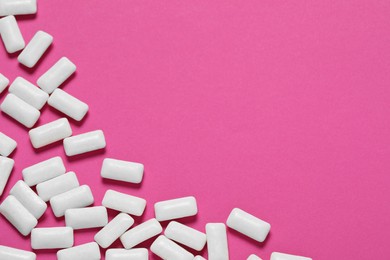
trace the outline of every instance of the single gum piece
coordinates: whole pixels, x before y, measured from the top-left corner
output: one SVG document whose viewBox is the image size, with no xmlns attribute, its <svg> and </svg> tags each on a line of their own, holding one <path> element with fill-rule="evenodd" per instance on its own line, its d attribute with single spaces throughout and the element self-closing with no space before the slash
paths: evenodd
<svg viewBox="0 0 390 260">
<path fill-rule="evenodd" d="M 36 187 L 37 192 L 40 197 L 46 202 L 50 200 L 53 197 L 59 194 L 64 193 L 79 186 L 79 182 L 75 173 L 73 172 L 70 172 L 66 173 L 59 176 L 44 182 L 39 183 Z"/>
<path fill-rule="evenodd" d="M 36 218 L 12 195 L 9 195 L 0 205 L 0 213 L 19 231 L 22 235 L 27 236 L 31 231 L 38 223 Z"/>
<path fill-rule="evenodd" d="M 29 131 L 29 136 L 32 144 L 34 148 L 40 148 L 50 144 L 54 143 L 72 135 L 72 130 L 68 120 L 66 118 L 62 118 L 40 126 Z"/>
<path fill-rule="evenodd" d="M 102 206 L 97 206 L 93 207 L 90 207 L 73 209 L 69 209 L 65 211 L 65 220 L 66 226 L 72 227 L 74 230 L 81 229 L 93 228 L 105 226 L 108 222 L 108 217 L 106 208 Z"/>
<path fill-rule="evenodd" d="M 14 164 L 14 160 L 6 157 L 0 156 L 0 196 L 1 196 L 3 192 L 8 181 L 10 175 L 12 171 Z"/>
<path fill-rule="evenodd" d="M 134 227 L 123 234 L 120 238 L 121 241 L 124 247 L 124 248 L 129 249 L 155 236 L 161 233 L 163 229 L 162 228 L 161 224 L 155 219 L 151 219 L 147 221 L 146 221 L 135 227 Z"/>
<path fill-rule="evenodd" d="M 21 50 L 25 47 L 25 42 L 22 35 L 17 22 L 14 16 L 10 15 L 0 19 L 0 30 L 1 34 L 0 34 L 7 52 L 10 53 L 14 53 Z M 0 3 L 0 13 L 2 9 Z M 18 1 L 12 0 L 16 3 Z"/>
<path fill-rule="evenodd" d="M 64 82 L 76 71 L 76 65 L 69 60 L 68 58 L 64 57 L 63 57 L 59 60 L 37 80 L 37 84 L 41 89 L 49 94 L 50 94 Z"/>
<path fill-rule="evenodd" d="M 0 16 L 13 15 L 18 15 L 35 14 L 37 11 L 37 1 L 35 0 L 1 0 L 0 3 Z"/>
<path fill-rule="evenodd" d="M 93 131 L 66 138 L 64 139 L 63 143 L 66 155 L 68 156 L 72 156 L 89 152 L 105 148 L 106 146 L 105 138 L 102 130 Z"/>
<path fill-rule="evenodd" d="M 226 228 L 225 224 L 221 223 L 207 223 L 206 226 L 207 245 L 208 253 L 208 259 L 211 260 L 229 260 L 229 256 L 227 236 Z"/>
<path fill-rule="evenodd" d="M 73 246 L 74 240 L 73 229 L 69 227 L 51 227 L 49 228 L 34 228 L 31 233 L 31 247 L 34 249 L 49 249 L 68 248 Z"/>
<path fill-rule="evenodd" d="M 163 221 L 181 218 L 192 216 L 196 215 L 198 211 L 195 197 L 191 196 L 169 200 L 158 202 L 154 205 L 156 219 L 159 221 Z"/>
<path fill-rule="evenodd" d="M 47 208 L 47 204 L 22 180 L 19 180 L 13 187 L 10 192 L 10 195 L 13 195 L 31 214 L 37 219 L 38 219 L 43 215 Z"/>
<path fill-rule="evenodd" d="M 173 259 L 188 260 L 192 260 L 194 259 L 194 255 L 189 252 L 171 240 L 170 240 L 166 237 L 162 235 L 160 235 L 153 243 L 150 248 L 153 253 L 157 255 L 163 259 Z"/>
<path fill-rule="evenodd" d="M 23 50 L 18 57 L 18 61 L 25 66 L 30 68 L 34 67 L 39 60 L 43 55 L 52 43 L 53 41 L 53 37 L 49 34 L 43 31 L 38 31 Z"/>
<path fill-rule="evenodd" d="M 107 248 L 127 230 L 134 224 L 134 220 L 132 217 L 125 213 L 120 213 L 114 218 L 95 235 L 94 240 L 103 248 Z"/>
<path fill-rule="evenodd" d="M 175 221 L 171 221 L 168 225 L 164 233 L 166 237 L 174 241 L 189 247 L 198 251 L 201 251 L 204 247 L 206 243 L 206 234 L 199 231 L 188 226 L 187 226 Z"/>
<path fill-rule="evenodd" d="M 87 104 L 78 99 L 64 91 L 60 89 L 56 89 L 51 95 L 48 101 L 48 104 L 57 110 L 72 118 L 77 121 L 81 121 L 84 117 L 88 111 L 89 107 Z"/>
<path fill-rule="evenodd" d="M 38 120 L 40 116 L 40 111 L 13 94 L 9 93 L 1 104 L 0 108 L 3 112 L 23 125 L 28 128 L 33 127 Z"/>
<path fill-rule="evenodd" d="M 4 156 L 8 156 L 14 151 L 17 146 L 17 142 L 11 138 L 4 134 L 0 132 L 0 155 Z"/>
<path fill-rule="evenodd" d="M 17 77 L 12 83 L 9 88 L 9 92 L 15 95 L 21 99 L 35 108 L 39 110 L 45 105 L 49 97 L 49 95 L 48 94 L 25 79 L 21 77 Z"/>
<path fill-rule="evenodd" d="M 102 205 L 108 208 L 122 212 L 137 216 L 141 216 L 143 213 L 145 209 L 146 205 L 146 200 L 141 198 L 130 195 L 112 190 L 107 190 L 104 196 L 102 203 Z"/>
<path fill-rule="evenodd" d="M 23 179 L 29 186 L 33 186 L 37 184 L 51 179 L 61 175 L 65 173 L 66 169 L 61 158 L 57 156 L 41 162 L 26 168 L 22 170 Z"/>
<path fill-rule="evenodd" d="M 148 250 L 145 248 L 129 249 L 131 250 L 123 249 L 116 248 L 114 249 L 108 249 L 106 252 L 105 259 L 108 260 L 129 260 L 127 259 L 136 260 L 148 260 Z"/>
<path fill-rule="evenodd" d="M 100 250 L 98 244 L 94 242 L 79 245 L 71 248 L 59 250 L 57 253 L 57 259 L 60 260 L 99 260 L 101 259 Z"/>
<path fill-rule="evenodd" d="M 259 242 L 263 242 L 266 238 L 270 230 L 271 226 L 270 224 L 244 211 L 238 208 L 234 208 L 230 214 L 227 220 L 227 226 L 253 239 Z"/>
<path fill-rule="evenodd" d="M 36 254 L 32 252 L 28 251 L 0 245 L 0 259 L 9 260 L 36 260 Z"/>
<path fill-rule="evenodd" d="M 93 204 L 94 200 L 92 193 L 88 185 L 83 185 L 81 186 L 55 196 L 50 199 L 50 204 L 55 216 L 58 217 L 64 216 L 66 210 L 74 208 L 82 208 Z"/>
</svg>

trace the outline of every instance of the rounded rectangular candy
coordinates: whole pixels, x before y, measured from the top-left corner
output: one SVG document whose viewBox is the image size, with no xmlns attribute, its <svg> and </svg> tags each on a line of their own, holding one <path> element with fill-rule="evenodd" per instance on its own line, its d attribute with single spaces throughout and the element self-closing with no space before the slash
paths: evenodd
<svg viewBox="0 0 390 260">
<path fill-rule="evenodd" d="M 57 253 L 57 259 L 60 260 L 99 260 L 101 259 L 100 250 L 98 244 L 94 242 L 89 242 L 91 243 L 88 243 L 69 248 L 60 250 Z"/>
<path fill-rule="evenodd" d="M 208 259 L 211 260 L 228 260 L 229 258 L 228 246 L 227 237 L 226 227 L 225 224 L 221 223 L 207 223 L 206 226 L 207 245 L 208 253 Z"/>
<path fill-rule="evenodd" d="M 108 247 L 117 239 L 128 229 L 133 225 L 134 221 L 132 217 L 127 214 L 123 213 L 120 213 L 114 218 L 95 235 L 94 239 L 102 248 L 106 248 Z"/>
<path fill-rule="evenodd" d="M 49 34 L 43 31 L 38 31 L 33 37 L 18 57 L 18 61 L 25 66 L 30 68 L 34 67 L 39 60 L 52 43 L 53 41 L 53 37 Z"/>
<path fill-rule="evenodd" d="M 51 95 L 48 101 L 48 104 L 59 111 L 72 118 L 77 121 L 81 121 L 83 119 L 87 112 L 89 108 L 87 104 L 78 99 L 64 91 L 60 89 L 56 89 Z"/>
<path fill-rule="evenodd" d="M 50 249 L 67 248 L 72 247 L 74 242 L 74 238 L 73 229 L 69 227 L 51 227 L 47 228 L 34 228 L 31 233 L 31 247 L 34 249 Z"/>
<path fill-rule="evenodd" d="M 227 226 L 259 242 L 263 242 L 266 238 L 270 230 L 271 226 L 270 224 L 244 211 L 238 208 L 234 208 L 231 212 L 227 220 Z"/>
<path fill-rule="evenodd" d="M 25 181 L 19 180 L 12 188 L 10 191 L 10 195 L 13 195 L 31 214 L 37 219 L 38 219 L 43 215 L 47 208 L 47 204 L 24 182 Z"/>
<path fill-rule="evenodd" d="M 76 71 L 76 65 L 71 62 L 68 58 L 64 57 L 63 57 L 58 61 L 47 71 L 37 80 L 37 85 L 43 90 L 49 94 L 50 94 L 64 82 Z"/>
<path fill-rule="evenodd" d="M 29 186 L 33 186 L 37 184 L 51 179 L 61 175 L 65 173 L 65 167 L 61 158 L 57 156 L 41 162 L 26 168 L 22 170 L 23 179 Z"/>
<path fill-rule="evenodd" d="M 3 92 L 8 85 L 9 83 L 9 79 L 2 74 L 0 72 L 0 95 Z"/>
<path fill-rule="evenodd" d="M 104 178 L 121 181 L 139 184 L 142 180 L 144 171 L 144 165 L 139 163 L 132 162 L 114 159 L 107 158 L 104 159 L 101 171 L 101 176 Z"/>
<path fill-rule="evenodd" d="M 68 172 L 67 174 L 63 174 L 59 176 L 44 182 L 39 183 L 36 187 L 37 192 L 40 197 L 46 202 L 50 200 L 53 197 L 59 194 L 66 192 L 79 186 L 79 183 L 76 174 L 73 172 Z"/>
<path fill-rule="evenodd" d="M 37 4 L 36 0 L 1 0 L 0 3 L 0 16 L 13 15 L 18 15 L 35 14 L 37 11 Z"/>
<path fill-rule="evenodd" d="M 20 123 L 28 128 L 33 127 L 38 120 L 40 116 L 40 111 L 24 101 L 18 97 L 11 93 L 6 96 L 0 107 L 2 111 Z"/>
<path fill-rule="evenodd" d="M 175 221 L 171 221 L 173 222 L 170 222 L 165 230 L 164 235 L 168 238 L 174 241 L 189 247 L 198 251 L 201 251 L 204 247 L 206 243 L 206 234 L 203 233 L 197 230 L 187 226 Z"/>
<path fill-rule="evenodd" d="M 105 259 L 108 260 L 129 260 L 127 259 L 136 260 L 148 260 L 148 250 L 145 248 L 129 249 L 131 250 L 116 248 L 114 249 L 108 249 L 106 252 Z"/>
<path fill-rule="evenodd" d="M 194 255 L 193 255 L 189 252 L 174 242 L 170 240 L 166 237 L 162 235 L 161 235 L 152 243 L 151 248 L 150 248 L 152 252 L 160 257 L 160 258 L 165 259 L 173 259 L 188 260 L 192 260 L 194 259 Z"/>
<path fill-rule="evenodd" d="M 17 142 L 3 133 L 1 131 L 0 134 L 0 155 L 4 156 L 8 156 L 13 152 L 17 145 Z"/>
<path fill-rule="evenodd" d="M 46 124 L 40 126 L 30 130 L 29 134 L 31 142 L 34 148 L 39 148 L 61 140 L 72 135 L 72 130 L 70 125 L 68 119 L 64 118 L 61 118 Z"/>
<path fill-rule="evenodd" d="M 94 200 L 92 193 L 88 185 L 83 185 L 73 189 L 61 194 L 55 196 L 50 199 L 50 204 L 55 216 L 58 217 L 64 216 L 66 210 L 68 209 L 85 207 L 93 204 Z"/>
<path fill-rule="evenodd" d="M 13 195 L 9 195 L 2 203 L 0 206 L 0 212 L 19 232 L 26 237 L 37 224 L 37 220 Z"/>
<path fill-rule="evenodd" d="M 263 260 L 257 256 L 253 254 L 252 254 L 246 259 L 249 260 Z"/>
<path fill-rule="evenodd" d="M 44 106 L 49 97 L 49 95 L 48 94 L 25 79 L 21 77 L 17 77 L 12 83 L 9 88 L 9 92 L 15 95 L 27 103 L 39 110 Z"/>
<path fill-rule="evenodd" d="M 157 220 L 153 218 L 138 225 L 138 226 L 134 227 L 123 234 L 120 238 L 121 241 L 123 245 L 126 249 L 129 249 L 155 236 L 161 233 L 163 229 L 161 225 Z"/>
<path fill-rule="evenodd" d="M 133 196 L 112 190 L 107 190 L 104 196 L 102 203 L 102 205 L 108 208 L 122 212 L 137 216 L 141 216 L 143 213 L 145 209 L 146 205 L 146 200 L 138 197 Z"/>
<path fill-rule="evenodd" d="M 97 130 L 93 131 L 66 138 L 65 138 L 63 142 L 66 155 L 68 156 L 72 156 L 89 152 L 105 148 L 106 146 L 105 138 L 102 130 Z"/>
<path fill-rule="evenodd" d="M 93 228 L 105 226 L 108 222 L 108 217 L 106 208 L 102 206 L 97 206 L 93 207 L 90 207 L 73 209 L 69 209 L 65 211 L 65 220 L 66 226 L 72 227 L 74 230 L 81 229 Z"/>
<path fill-rule="evenodd" d="M 192 216 L 196 215 L 198 210 L 197 209 L 197 205 L 195 197 L 191 196 L 169 200 L 158 202 L 154 206 L 156 218 L 159 221 L 163 221 Z"/>
<path fill-rule="evenodd" d="M 1 196 L 7 183 L 12 170 L 14 165 L 14 160 L 6 157 L 0 156 L 0 196 Z"/>
<path fill-rule="evenodd" d="M 32 252 L 24 250 L 14 248 L 0 245 L 0 259 L 9 260 L 36 260 L 36 254 Z"/>
<path fill-rule="evenodd" d="M 269 260 L 312 260 L 312 258 L 311 258 L 300 256 L 293 255 L 281 253 L 275 252 L 274 251 L 271 255 L 271 259 Z"/>
<path fill-rule="evenodd" d="M 10 15 L 0 19 L 0 34 L 6 49 L 8 53 L 13 53 L 18 51 L 24 48 L 25 47 L 25 43 L 16 20 L 14 16 Z"/>
</svg>

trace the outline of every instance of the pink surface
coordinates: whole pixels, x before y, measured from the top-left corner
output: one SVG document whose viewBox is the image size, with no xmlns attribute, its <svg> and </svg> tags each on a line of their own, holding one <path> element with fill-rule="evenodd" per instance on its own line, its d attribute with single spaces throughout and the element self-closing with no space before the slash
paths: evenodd
<svg viewBox="0 0 390 260">
<path fill-rule="evenodd" d="M 21 169 L 58 154 L 65 159 L 67 169 L 76 172 L 81 183 L 92 186 L 96 206 L 100 204 L 106 189 L 113 189 L 146 198 L 148 202 L 146 213 L 137 222 L 153 217 L 153 205 L 156 201 L 191 195 L 197 196 L 199 215 L 184 222 L 203 231 L 206 222 L 225 222 L 232 207 L 239 207 L 271 223 L 271 233 L 265 243 L 255 243 L 230 230 L 228 234 L 231 259 L 245 259 L 252 252 L 267 260 L 272 250 L 309 256 L 316 260 L 343 259 L 386 259 L 390 254 L 388 243 L 390 232 L 389 176 L 390 164 L 390 47 L 390 2 L 386 0 L 258 1 L 153 1 L 137 0 L 95 1 L 64 0 L 58 1 L 40 0 L 38 16 L 19 17 L 21 30 L 27 42 L 39 28 L 54 35 L 54 45 L 35 70 L 27 70 L 18 64 L 15 55 L 8 55 L 0 45 L 0 72 L 12 80 L 18 75 L 34 81 L 62 56 L 66 56 L 78 66 L 77 74 L 62 88 L 90 105 L 89 116 L 80 124 L 72 121 L 74 134 L 97 129 L 104 129 L 108 146 L 104 152 L 70 159 L 65 156 L 61 143 L 36 151 L 30 145 L 26 129 L 0 113 L 0 130 L 17 140 L 18 148 L 13 155 L 16 165 L 1 201 L 16 181 L 21 179 Z M 141 186 L 102 180 L 100 176 L 101 163 L 105 156 L 145 163 L 145 178 Z M 30 241 L 19 234 L 1 216 L 0 221 L 0 244 L 30 249 Z M 49 208 L 38 227 L 64 225 L 64 218 L 56 219 Z M 75 244 L 91 241 L 98 229 L 75 232 Z M 39 125 L 61 117 L 59 113 L 45 106 Z M 54 259 L 55 250 L 37 251 L 38 259 Z M 116 213 L 110 211 L 110 219 Z"/>
</svg>

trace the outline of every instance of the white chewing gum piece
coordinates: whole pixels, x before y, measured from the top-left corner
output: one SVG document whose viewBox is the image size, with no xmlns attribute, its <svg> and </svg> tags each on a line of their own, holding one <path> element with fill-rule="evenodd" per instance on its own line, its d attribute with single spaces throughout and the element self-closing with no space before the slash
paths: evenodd
<svg viewBox="0 0 390 260">
<path fill-rule="evenodd" d="M 113 248 L 115 249 L 108 249 L 106 252 L 105 259 L 108 260 L 129 260 L 127 259 L 136 260 L 148 260 L 148 250 L 145 248 L 141 248 L 126 250 L 128 249 Z"/>
<path fill-rule="evenodd" d="M 199 231 L 188 226 L 187 226 L 175 221 L 171 221 L 173 222 L 170 222 L 165 230 L 164 235 L 168 238 L 174 241 L 189 247 L 195 250 L 200 251 L 203 249 L 206 243 L 206 234 Z"/>
<path fill-rule="evenodd" d="M 10 53 L 14 53 L 21 50 L 25 47 L 25 42 L 22 35 L 17 22 L 14 16 L 10 15 L 0 19 L 0 34 L 7 52 Z M 1 13 L 1 8 L 0 11 Z"/>
<path fill-rule="evenodd" d="M 124 247 L 124 248 L 129 249 L 155 236 L 161 233 L 163 229 L 162 228 L 161 224 L 155 219 L 151 219 L 149 220 L 144 222 L 139 225 L 132 228 L 123 234 L 120 238 L 121 241 Z"/>
<path fill-rule="evenodd" d="M 65 220 L 66 226 L 72 227 L 74 230 L 92 228 L 101 227 L 105 226 L 108 222 L 108 217 L 106 208 L 103 206 L 97 206 L 93 207 L 90 207 L 73 209 L 69 209 L 65 211 Z"/>
<path fill-rule="evenodd" d="M 207 223 L 206 226 L 207 245 L 208 253 L 208 259 L 211 260 L 229 260 L 229 255 L 227 237 L 226 227 L 225 224 L 221 223 Z"/>
<path fill-rule="evenodd" d="M 57 156 L 33 165 L 22 170 L 23 179 L 29 186 L 33 186 L 40 183 L 51 179 L 61 175 L 65 173 L 66 169 L 61 158 Z"/>
<path fill-rule="evenodd" d="M 141 198 L 130 195 L 112 190 L 107 190 L 102 201 L 102 205 L 108 208 L 122 212 L 137 216 L 141 216 L 143 213 L 145 209 L 146 205 L 146 200 Z"/>
<path fill-rule="evenodd" d="M 77 121 L 81 121 L 87 113 L 89 109 L 89 106 L 85 103 L 75 97 L 60 89 L 56 89 L 50 96 L 48 100 L 48 104 L 52 107 Z"/>
<path fill-rule="evenodd" d="M 185 197 L 169 200 L 158 202 L 154 205 L 156 219 L 159 221 L 163 221 L 181 218 L 192 216 L 196 215 L 198 211 L 195 197 L 189 196 L 190 197 Z"/>
<path fill-rule="evenodd" d="M 144 171 L 144 164 L 120 160 L 107 158 L 102 161 L 103 162 L 101 170 L 101 174 L 102 178 L 133 183 L 137 184 L 141 182 L 143 177 Z"/>
<path fill-rule="evenodd" d="M 14 164 L 14 160 L 6 157 L 0 156 L 0 196 L 1 196 L 4 190 L 9 178 L 13 168 Z"/>
<path fill-rule="evenodd" d="M 27 236 L 31 231 L 38 223 L 36 218 L 12 195 L 9 195 L 0 205 L 0 213 L 19 231 L 22 235 Z"/>
<path fill-rule="evenodd" d="M 263 242 L 266 238 L 270 230 L 271 226 L 270 224 L 244 211 L 238 208 L 234 208 L 231 212 L 227 220 L 227 226 L 253 239 L 259 242 Z"/>
<path fill-rule="evenodd" d="M 1 132 L 0 133 L 0 155 L 3 156 L 7 157 L 8 156 L 14 151 L 17 146 L 17 142 L 8 136 Z"/>
<path fill-rule="evenodd" d="M 49 34 L 43 31 L 38 31 L 23 50 L 18 57 L 18 61 L 25 66 L 29 68 L 30 68 L 34 67 L 39 60 L 43 55 L 52 43 L 53 41 L 53 37 Z"/>
<path fill-rule="evenodd" d="M 60 217 L 64 216 L 66 210 L 74 208 L 82 208 L 93 204 L 94 200 L 91 190 L 88 185 L 83 185 L 81 186 L 55 196 L 50 199 L 50 204 L 54 214 L 56 217 Z"/>
<path fill-rule="evenodd" d="M 21 99 L 38 110 L 40 110 L 46 103 L 49 97 L 47 93 L 43 91 L 39 88 L 32 84 L 32 83 L 21 77 L 17 77 L 12 83 L 9 88 L 9 92 L 13 94 Z"/>
<path fill-rule="evenodd" d="M 67 248 L 72 247 L 74 242 L 74 238 L 73 229 L 69 227 L 51 227 L 47 228 L 34 228 L 31 233 L 31 247 L 34 249 L 54 249 Z"/>
<path fill-rule="evenodd" d="M 5 246 L 1 246 L 0 244 L 0 259 L 9 260 L 36 260 L 36 254 L 32 252 L 15 248 Z"/>
<path fill-rule="evenodd" d="M 188 260 L 192 260 L 194 259 L 194 255 L 189 252 L 171 240 L 170 240 L 166 237 L 162 235 L 160 235 L 153 243 L 150 248 L 152 252 L 158 256 L 163 259 L 173 259 Z"/>
<path fill-rule="evenodd" d="M 40 116 L 40 111 L 34 107 L 24 101 L 15 95 L 10 92 L 3 101 L 0 107 L 1 111 L 2 111 L 9 116 L 21 124 L 28 128 L 33 127 L 38 120 Z"/>
<path fill-rule="evenodd" d="M 50 94 L 69 78 L 76 70 L 76 65 L 69 60 L 68 58 L 64 57 L 61 58 L 37 80 L 37 84 L 41 89 L 49 94 Z"/>
<path fill-rule="evenodd" d="M 59 194 L 64 193 L 72 189 L 79 187 L 79 182 L 75 173 L 73 172 L 69 172 L 67 173 L 59 176 L 44 182 L 39 183 L 36 187 L 37 192 L 40 197 L 46 202 L 50 200 L 53 197 Z"/>
<path fill-rule="evenodd" d="M 46 124 L 40 126 L 29 131 L 29 136 L 33 147 L 37 149 L 48 145 L 54 143 L 72 135 L 72 130 L 70 125 L 68 119 L 64 118 L 61 118 Z"/>
<path fill-rule="evenodd" d="M 15 15 L 20 15 L 35 14 L 37 11 L 37 1 L 35 0 L 1 0 L 0 3 L 0 16 Z"/>
<path fill-rule="evenodd" d="M 274 251 L 271 255 L 271 256 L 270 260 L 312 260 L 312 258 L 300 256 L 287 254 L 275 252 Z"/>
<path fill-rule="evenodd" d="M 94 240 L 103 248 L 107 248 L 124 233 L 134 224 L 134 220 L 132 217 L 125 213 L 120 213 L 114 218 L 106 225 L 95 235 Z"/>
<path fill-rule="evenodd" d="M 65 152 L 67 156 L 72 156 L 89 152 L 102 149 L 106 147 L 106 143 L 103 131 L 99 130 L 95 130 L 97 131 L 93 131 L 77 135 L 70 137 L 64 139 L 63 143 Z"/>
<path fill-rule="evenodd" d="M 69 248 L 60 250 L 57 253 L 57 259 L 60 260 L 100 260 L 101 258 L 100 250 L 98 244 L 94 242 L 89 242 L 91 243 L 88 243 Z"/>
<path fill-rule="evenodd" d="M 37 219 L 38 219 L 43 215 L 47 208 L 47 205 L 24 181 L 20 180 L 11 188 L 10 193 L 10 195 L 13 195 L 31 214 Z"/>
<path fill-rule="evenodd" d="M 0 95 L 3 92 L 8 85 L 9 83 L 9 79 L 2 74 L 0 72 Z"/>
</svg>

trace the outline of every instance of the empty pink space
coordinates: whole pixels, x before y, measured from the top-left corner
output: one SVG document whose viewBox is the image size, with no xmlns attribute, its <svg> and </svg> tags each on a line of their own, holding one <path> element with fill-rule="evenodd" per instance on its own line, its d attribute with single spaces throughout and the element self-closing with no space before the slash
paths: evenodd
<svg viewBox="0 0 390 260">
<path fill-rule="evenodd" d="M 100 129 L 104 131 L 107 143 L 106 151 L 68 159 L 60 142 L 45 149 L 33 150 L 28 137 L 28 130 L 1 113 L 0 130 L 18 141 L 18 148 L 13 154 L 16 165 L 0 201 L 5 198 L 25 167 L 57 155 L 64 159 L 68 171 L 75 171 L 81 184 L 90 185 L 95 198 L 95 205 L 100 205 L 105 191 L 111 189 L 146 198 L 147 206 L 144 216 L 136 219 L 138 223 L 154 216 L 153 204 L 157 201 L 192 195 L 197 198 L 199 209 L 198 217 L 187 219 L 183 222 L 204 232 L 207 222 L 225 222 L 231 210 L 237 206 L 272 224 L 271 233 L 264 243 L 254 242 L 228 229 L 230 258 L 234 260 L 244 259 L 253 253 L 267 260 L 273 251 L 309 256 L 316 260 L 342 259 L 347 260 L 386 259 L 390 254 L 389 240 L 390 232 L 390 159 L 390 2 L 386 0 L 255 1 L 166 1 L 120 0 L 110 1 L 40 0 L 37 16 L 17 17 L 24 39 L 28 42 L 38 29 L 53 34 L 54 44 L 35 69 L 26 69 L 17 63 L 16 55 L 8 55 L 0 43 L 0 72 L 12 81 L 19 75 L 33 82 L 61 57 L 66 56 L 77 65 L 77 74 L 63 86 L 64 90 L 89 104 L 91 110 L 82 123 L 71 122 L 74 134 Z M 145 176 L 141 186 L 102 180 L 99 171 L 105 157 L 141 162 L 145 165 Z M 0 244 L 30 250 L 30 240 L 21 236 L 4 218 L 0 216 Z M 49 206 L 38 227 L 64 226 L 64 218 L 55 218 Z M 97 229 L 75 231 L 75 245 L 92 241 Z M 38 126 L 63 116 L 52 108 L 44 106 Z M 55 259 L 55 250 L 36 250 L 39 260 Z M 109 218 L 116 214 L 110 210 Z M 6 97 L 3 92 L 0 102 Z M 201 253 L 207 257 L 206 249 Z"/>
</svg>

